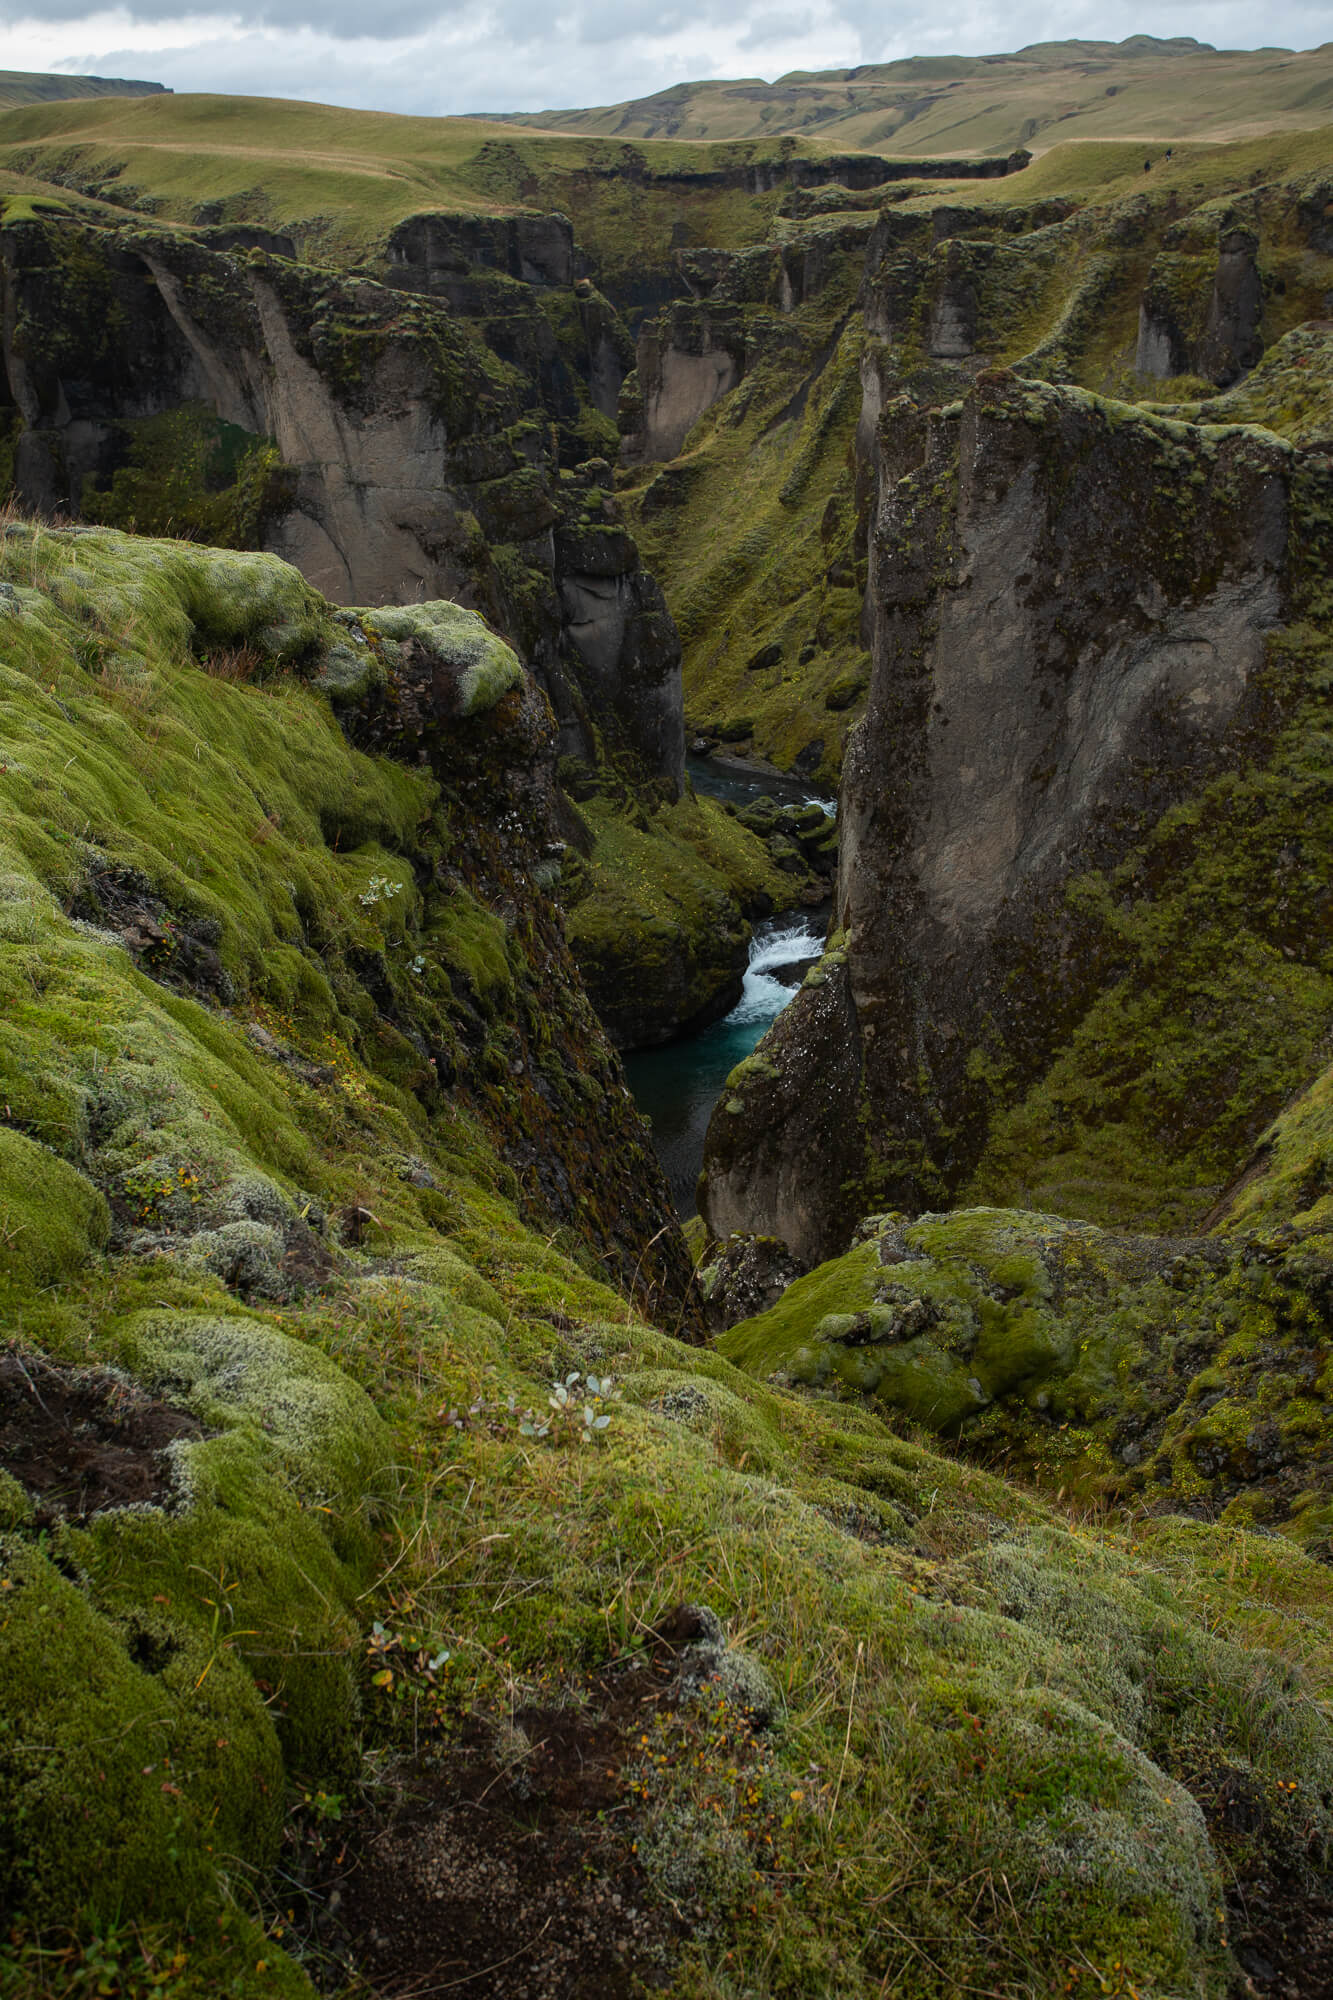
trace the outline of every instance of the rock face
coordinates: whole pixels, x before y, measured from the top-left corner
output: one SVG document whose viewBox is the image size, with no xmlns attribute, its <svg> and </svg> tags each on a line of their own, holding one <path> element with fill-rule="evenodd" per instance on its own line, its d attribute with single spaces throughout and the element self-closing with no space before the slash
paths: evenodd
<svg viewBox="0 0 1333 2000">
<path fill-rule="evenodd" d="M 574 232 L 568 218 L 558 215 L 475 216 L 423 213 L 408 218 L 391 232 L 387 252 L 391 272 L 401 272 L 406 289 L 438 293 L 457 305 L 469 302 L 477 268 L 501 272 L 512 278 L 539 286 L 570 286 L 575 276 Z"/>
<path fill-rule="evenodd" d="M 734 310 L 680 305 L 640 332 L 637 361 L 637 399 L 625 421 L 630 425 L 622 445 L 622 459 L 628 464 L 656 462 L 677 456 L 689 432 L 702 415 L 740 382 L 745 366 L 745 336 L 743 324 Z"/>
<path fill-rule="evenodd" d="M 1135 366 L 1141 375 L 1160 378 L 1193 373 L 1224 388 L 1256 364 L 1263 353 L 1264 284 L 1258 261 L 1260 237 L 1256 229 L 1234 217 L 1220 229 L 1214 257 L 1199 253 L 1183 231 L 1173 239 L 1183 247 L 1166 249 L 1155 261 L 1141 304 Z"/>
<path fill-rule="evenodd" d="M 487 284 L 570 285 L 573 252 L 565 218 L 511 218 L 506 224 L 426 216 L 399 231 L 390 247 L 390 273 L 441 296 L 440 302 L 301 266 L 251 244 L 242 257 L 171 237 L 23 224 L 3 232 L 6 373 L 16 426 L 15 481 L 19 497 L 34 508 L 79 510 L 87 481 L 99 486 L 123 462 L 135 425 L 188 405 L 275 446 L 284 467 L 282 504 L 269 516 L 264 540 L 337 603 L 369 603 L 450 597 L 482 611 L 521 647 L 554 705 L 564 754 L 595 758 L 599 739 L 678 791 L 684 778 L 679 645 L 664 603 L 616 509 L 607 462 L 590 455 L 577 473 L 561 467 L 546 405 L 577 412 L 576 376 L 537 307 L 507 313 L 505 339 L 478 340 L 450 306 L 488 308 Z M 576 304 L 596 333 L 584 357 L 604 403 L 618 391 L 612 314 L 593 298 Z"/>
<path fill-rule="evenodd" d="M 843 948 L 836 946 L 808 978 L 763 1041 L 760 1051 L 733 1073 L 711 1119 L 706 1140 L 699 1203 L 711 1237 L 751 1234 L 775 1235 L 801 1263 L 819 1262 L 831 1244 L 841 1245 L 864 1204 L 843 1183 L 843 1164 L 859 1159 L 861 1036 Z"/>
<path fill-rule="evenodd" d="M 879 479 L 870 586 L 874 665 L 868 712 L 849 749 L 840 819 L 838 918 L 846 946 L 784 1015 L 772 1040 L 775 1074 L 755 1076 L 736 1110 L 720 1108 L 709 1134 L 703 1211 L 713 1232 L 776 1231 L 803 1257 L 840 1248 L 860 1204 L 925 1205 L 933 1191 L 955 1186 L 976 1160 L 986 1130 L 979 1065 L 991 1060 L 1028 1076 L 1086 1001 L 1091 969 L 1080 965 L 1063 888 L 1077 872 L 1114 863 L 1142 827 L 1248 746 L 1265 643 L 1287 605 L 1289 449 L 1253 433 L 1192 433 L 1074 391 L 1057 391 L 994 371 L 960 405 L 923 416 L 903 398 L 878 419 Z"/>
</svg>

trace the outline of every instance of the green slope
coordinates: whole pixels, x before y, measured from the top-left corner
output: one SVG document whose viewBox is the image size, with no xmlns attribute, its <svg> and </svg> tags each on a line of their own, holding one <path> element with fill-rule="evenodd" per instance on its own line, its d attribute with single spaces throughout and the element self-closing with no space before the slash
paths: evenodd
<svg viewBox="0 0 1333 2000">
<path fill-rule="evenodd" d="M 605 213 L 628 258 L 646 204 L 648 233 L 669 245 L 674 224 L 688 205 L 695 241 L 747 240 L 778 197 L 750 197 L 741 184 L 741 172 L 752 160 L 773 157 L 775 147 L 762 139 L 725 149 L 683 144 L 642 150 L 582 137 L 544 137 L 477 119 L 408 117 L 272 99 L 191 95 L 47 104 L 0 112 L 0 169 L 104 197 L 123 207 L 145 207 L 162 220 L 189 223 L 206 218 L 295 229 L 301 249 L 334 261 L 366 253 L 406 216 L 429 210 L 493 213 L 560 207 L 577 217 L 582 209 Z M 735 187 L 688 186 L 689 178 L 729 167 L 737 170 Z M 823 147 L 800 148 L 817 157 Z"/>
<path fill-rule="evenodd" d="M 1058 140 L 1090 138 L 1166 142 L 1187 138 L 1229 139 L 1308 125 L 1333 113 L 1333 42 L 1300 54 L 1287 50 L 1219 51 L 1186 38 L 1165 42 L 1138 35 L 1120 44 L 1076 41 L 1035 45 L 1008 56 L 926 58 L 817 73 L 793 72 L 769 84 L 759 79 L 681 84 L 644 99 L 590 109 L 514 114 L 514 122 L 548 129 L 640 139 L 729 140 L 791 133 L 854 149 L 889 150 L 901 154 L 1003 154 L 1021 144 L 1038 151 Z"/>
<path fill-rule="evenodd" d="M 511 1827 L 523 1864 L 503 1889 L 510 1915 L 546 1869 L 559 1878 L 540 1936 L 540 1990 L 572 2000 L 606 1951 L 618 1993 L 627 1963 L 676 2000 L 1117 1992 L 1223 1999 L 1259 1882 L 1315 1868 L 1333 1833 L 1333 1596 L 1328 1569 L 1282 1539 L 1184 1519 L 1089 1523 L 843 1404 L 811 1401 L 673 1339 L 587 1266 L 587 1242 L 524 1216 L 485 1119 L 426 1075 L 408 1033 L 471 1018 L 470 1070 L 497 1108 L 533 1109 L 513 1071 L 553 1052 L 514 1033 L 583 1003 L 551 982 L 551 934 L 494 784 L 518 690 L 490 687 L 435 742 L 447 781 L 349 747 L 318 684 L 362 642 L 283 564 L 101 532 L 54 534 L 11 522 L 0 553 L 6 813 L 0 851 L 0 1287 L 8 1386 L 52 1412 L 73 1392 L 94 1399 L 125 1453 L 150 1397 L 182 1423 L 165 1497 L 104 1513 L 0 1475 L 0 1988 L 16 2000 L 66 1993 L 312 2000 L 388 1931 L 430 1944 L 428 1862 L 400 1843 L 408 1905 L 356 1925 L 355 1879 L 393 1837 L 398 1785 L 438 1792 L 441 1824 Z M 615 1374 L 605 1427 L 584 1446 L 547 1400 L 574 1371 Z M 691 1603 L 719 1622 L 692 1695 L 652 1634 Z M 448 1893 L 489 1969 L 497 1955 L 486 1882 L 455 1869 Z M 554 1788 L 541 1753 L 558 1730 L 592 1774 Z M 321 1858 L 353 1887 L 335 1928 Z M 472 854 L 495 879 L 463 887 L 452 872 Z M 600 1056 L 585 1014 L 586 1089 Z"/>
<path fill-rule="evenodd" d="M 76 99 L 83 100 L 114 96 L 134 97 L 166 93 L 166 86 L 149 81 L 11 71 L 0 71 L 0 108 L 58 100 Z"/>
</svg>

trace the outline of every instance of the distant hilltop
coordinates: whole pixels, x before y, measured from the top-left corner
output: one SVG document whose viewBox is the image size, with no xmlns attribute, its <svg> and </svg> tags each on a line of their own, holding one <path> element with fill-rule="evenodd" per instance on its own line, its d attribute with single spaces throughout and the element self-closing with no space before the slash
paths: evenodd
<svg viewBox="0 0 1333 2000">
<path fill-rule="evenodd" d="M 1333 119 L 1333 42 L 1303 53 L 1281 48 L 1222 50 L 1187 37 L 1163 39 L 1137 34 L 1120 43 L 1072 40 L 1034 44 L 1013 53 L 982 56 L 927 56 L 818 72 L 796 71 L 769 82 L 759 78 L 680 83 L 645 98 L 610 106 L 507 115 L 511 122 L 553 131 L 633 140 L 730 141 L 791 135 L 847 148 L 919 156 L 937 153 L 1003 155 L 1022 145 L 1037 152 L 1067 139 L 1135 140 L 1240 139 L 1271 131 L 1315 127 Z"/>
<path fill-rule="evenodd" d="M 0 107 L 6 108 L 48 101 L 116 96 L 145 96 L 170 93 L 168 87 L 153 81 L 14 71 L 0 71 Z"/>
</svg>

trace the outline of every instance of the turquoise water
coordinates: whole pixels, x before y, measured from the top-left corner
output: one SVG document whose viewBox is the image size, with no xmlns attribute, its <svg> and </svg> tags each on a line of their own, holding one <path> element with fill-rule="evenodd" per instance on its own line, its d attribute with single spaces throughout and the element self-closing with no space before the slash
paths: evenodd
<svg viewBox="0 0 1333 2000">
<path fill-rule="evenodd" d="M 730 1069 L 751 1053 L 769 1026 L 794 996 L 796 986 L 773 976 L 778 970 L 808 963 L 821 952 L 827 925 L 826 911 L 807 914 L 789 913 L 756 926 L 741 1000 L 728 1016 L 700 1034 L 657 1048 L 629 1053 L 624 1059 L 627 1080 L 641 1112 L 652 1125 L 655 1147 L 669 1181 L 678 1213 L 684 1220 L 696 1213 L 695 1185 L 701 1165 L 705 1134 L 712 1110 Z"/>
</svg>

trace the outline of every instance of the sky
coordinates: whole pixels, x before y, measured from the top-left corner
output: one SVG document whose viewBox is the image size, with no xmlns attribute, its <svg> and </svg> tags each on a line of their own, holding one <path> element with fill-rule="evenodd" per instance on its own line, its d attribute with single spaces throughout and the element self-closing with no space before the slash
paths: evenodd
<svg viewBox="0 0 1333 2000">
<path fill-rule="evenodd" d="M 478 113 L 614 103 L 693 79 L 760 76 L 770 80 L 789 70 L 831 68 L 921 54 L 990 54 L 1037 41 L 1078 37 L 1116 41 L 1131 34 L 1190 35 L 1222 47 L 1315 47 L 1333 35 L 1329 0 L 1191 0 L 1154 5 L 1023 0 L 1000 11 L 963 0 L 947 11 L 921 0 L 890 6 L 871 0 L 527 0 L 210 0 L 133 1 L 107 9 L 81 0 L 0 0 L 0 67 L 151 79 L 181 91 L 221 91 L 294 98 L 408 113 Z"/>
</svg>

